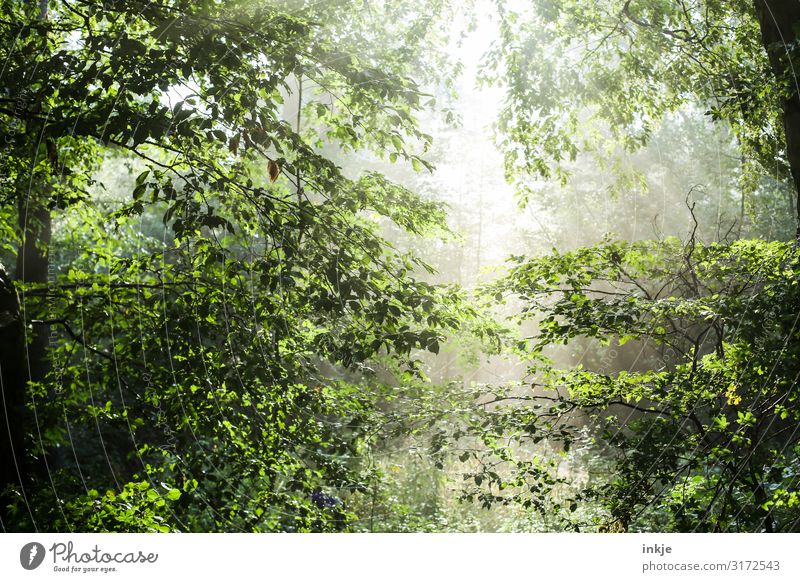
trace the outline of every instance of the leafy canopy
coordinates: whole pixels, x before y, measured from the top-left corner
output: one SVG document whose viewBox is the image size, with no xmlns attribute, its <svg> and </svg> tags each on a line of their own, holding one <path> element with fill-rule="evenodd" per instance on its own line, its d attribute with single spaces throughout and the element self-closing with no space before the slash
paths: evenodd
<svg viewBox="0 0 800 582">
<path fill-rule="evenodd" d="M 389 2 L 374 13 L 343 3 L 175 1 L 50 1 L 45 19 L 30 2 L 5 0 L 0 4 L 3 71 L 0 92 L 0 127 L 6 147 L 7 179 L 2 182 L 3 231 L 14 235 L 3 249 L 7 257 L 31 231 L 14 224 L 15 207 L 46 209 L 44 222 L 53 220 L 50 279 L 45 283 L 15 281 L 25 325 L 50 326 L 49 372 L 43 382 L 28 382 L 26 399 L 35 416 L 24 428 L 30 456 L 46 464 L 52 488 L 34 487 L 35 469 L 15 489 L 11 528 L 142 531 L 189 530 L 339 530 L 353 520 L 347 499 L 366 490 L 371 474 L 361 457 L 377 427 L 376 406 L 392 392 L 366 386 L 376 359 L 401 372 L 420 374 L 417 352 L 437 352 L 446 333 L 466 327 L 476 313 L 457 289 L 438 288 L 415 277 L 429 267 L 383 240 L 373 217 L 384 216 L 415 235 L 444 231 L 443 209 L 375 173 L 349 178 L 317 149 L 318 140 L 333 140 L 346 149 L 368 148 L 421 168 L 428 137 L 418 129 L 414 115 L 427 97 L 408 74 L 415 61 L 439 40 L 428 19 L 409 20 L 401 48 L 373 45 L 391 21 L 409 10 Z M 131 175 L 118 176 L 126 164 Z"/>
</svg>

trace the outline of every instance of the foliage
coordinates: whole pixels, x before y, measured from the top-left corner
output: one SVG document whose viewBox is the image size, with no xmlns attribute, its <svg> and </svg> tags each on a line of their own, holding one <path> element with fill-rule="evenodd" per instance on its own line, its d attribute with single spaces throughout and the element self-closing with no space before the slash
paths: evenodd
<svg viewBox="0 0 800 582">
<path fill-rule="evenodd" d="M 56 0 L 43 4 L 0 0 L 0 124 L 4 174 L 0 186 L 0 366 L 9 443 L 21 426 L 21 479 L 2 474 L 0 516 L 4 530 L 154 531 L 390 531 L 519 530 L 798 531 L 798 523 L 798 333 L 800 265 L 796 246 L 784 242 L 794 225 L 790 173 L 800 183 L 784 107 L 797 97 L 780 66 L 793 63 L 797 43 L 788 43 L 785 60 L 761 35 L 755 6 L 742 0 L 688 2 L 543 0 L 522 8 L 497 0 L 500 38 L 483 62 L 482 78 L 507 90 L 497 129 L 508 179 L 516 183 L 524 203 L 535 193 L 559 229 L 567 198 L 588 208 L 579 236 L 561 236 L 550 255 L 513 257 L 506 273 L 474 294 L 454 285 L 434 284 L 435 270 L 418 256 L 451 236 L 444 207 L 371 169 L 384 162 L 430 171 L 432 138 L 417 122 L 421 112 L 438 108 L 451 123 L 449 102 L 460 67 L 445 50 L 461 5 L 443 0 L 373 2 Z M 493 383 L 461 377 L 450 364 L 480 361 L 502 350 L 528 368 L 523 380 Z M 687 205 L 692 231 L 685 243 L 671 236 L 643 241 L 635 223 L 664 211 L 668 201 Z M 616 219 L 631 242 L 597 239 L 606 198 L 629 206 Z M 519 338 L 486 315 L 492 308 L 519 326 Z M 442 352 L 454 358 L 437 369 L 433 359 Z M 713 170 L 703 161 L 713 153 L 721 160 Z"/>
<path fill-rule="evenodd" d="M 420 374 L 417 351 L 437 352 L 446 333 L 466 329 L 476 313 L 458 290 L 435 287 L 414 278 L 428 266 L 391 248 L 370 217 L 381 214 L 413 234 L 444 230 L 442 209 L 376 174 L 351 179 L 314 149 L 312 132 L 350 148 L 368 147 L 409 161 L 416 169 L 427 165 L 415 149 L 428 141 L 413 119 L 424 95 L 407 73 L 417 49 L 409 42 L 399 54 L 369 54 L 362 33 L 379 31 L 378 19 L 330 3 L 172 2 L 51 2 L 45 19 L 28 2 L 2 2 L 2 127 L 7 150 L 3 187 L 4 229 L 12 230 L 15 204 L 48 207 L 54 219 L 49 282 L 15 282 L 26 325 L 50 326 L 49 371 L 44 382 L 28 382 L 27 400 L 37 422 L 25 427 L 29 453 L 52 476 L 52 492 L 25 496 L 38 489 L 26 481 L 16 491 L 13 528 L 146 531 L 170 529 L 195 531 L 342 530 L 352 517 L 343 499 L 368 488 L 360 453 L 374 431 L 380 390 L 367 388 L 371 359 L 387 357 L 408 374 Z M 102 194 L 103 156 L 117 170 L 126 163 L 137 176 L 123 183 L 124 194 Z M 282 107 L 290 97 L 303 107 L 296 124 L 283 118 Z M 425 51 L 427 30 L 421 21 L 407 34 Z"/>
<path fill-rule="evenodd" d="M 587 414 L 597 440 L 607 446 L 615 467 L 605 482 L 583 487 L 577 499 L 601 501 L 608 513 L 607 523 L 626 529 L 697 531 L 796 531 L 799 517 L 794 500 L 798 462 L 798 346 L 796 330 L 800 265 L 794 245 L 740 240 L 730 245 L 686 243 L 672 240 L 629 243 L 612 242 L 536 259 L 519 258 L 508 276 L 485 291 L 522 301 L 521 320 L 537 319 L 537 331 L 519 347 L 531 360 L 528 389 L 515 395 L 530 406 L 509 408 L 504 414 L 506 431 L 525 428 L 517 436 L 522 442 L 545 438 L 568 445 L 577 437 L 576 419 L 568 414 L 579 409 Z M 606 346 L 606 358 L 590 368 L 559 369 L 546 354 L 548 345 L 569 344 L 582 337 L 594 339 Z M 538 488 L 530 490 L 533 503 L 542 503 L 555 483 L 554 477 L 516 471 L 522 477 L 534 477 Z M 615 371 L 615 359 L 629 347 L 639 354 L 632 368 Z M 592 523 L 573 523 L 577 527 L 592 527 Z"/>
<path fill-rule="evenodd" d="M 782 100 L 790 90 L 791 77 L 776 79 L 767 57 L 752 2 L 741 0 L 704 0 L 700 2 L 675 2 L 616 0 L 544 0 L 519 7 L 501 0 L 497 3 L 500 20 L 500 41 L 486 58 L 484 80 L 502 84 L 508 89 L 499 124 L 501 145 L 506 152 L 506 176 L 517 183 L 524 201 L 532 192 L 527 175 L 567 180 L 570 162 L 581 152 L 592 152 L 604 160 L 620 145 L 630 152 L 648 143 L 666 114 L 691 106 L 700 107 L 712 120 L 725 122 L 732 130 L 744 158 L 743 188 L 754 191 L 764 175 L 786 183 L 790 175 L 784 149 Z"/>
</svg>

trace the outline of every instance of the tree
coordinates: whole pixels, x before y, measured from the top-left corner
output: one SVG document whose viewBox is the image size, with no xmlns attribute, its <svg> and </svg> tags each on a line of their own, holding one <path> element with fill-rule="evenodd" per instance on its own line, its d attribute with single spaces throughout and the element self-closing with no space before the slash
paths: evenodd
<svg viewBox="0 0 800 582">
<path fill-rule="evenodd" d="M 599 152 L 618 143 L 631 151 L 646 144 L 666 113 L 690 105 L 700 106 L 712 119 L 729 124 L 739 144 L 744 162 L 744 186 L 754 190 L 761 175 L 792 182 L 796 173 L 795 112 L 798 91 L 793 74 L 799 10 L 795 3 L 730 0 L 668 3 L 630 0 L 579 2 L 559 0 L 532 4 L 525 11 L 516 12 L 499 1 L 501 41 L 487 60 L 486 78 L 506 84 L 509 92 L 499 125 L 507 155 L 507 174 L 526 193 L 525 175 L 568 177 L 563 162 L 575 158 L 580 151 Z"/>
<path fill-rule="evenodd" d="M 529 376 L 521 387 L 498 387 L 483 401 L 492 413 L 470 431 L 490 445 L 474 481 L 490 486 L 474 493 L 487 504 L 518 502 L 542 512 L 559 512 L 563 527 L 607 531 L 646 530 L 693 531 L 797 531 L 799 520 L 795 477 L 798 464 L 796 338 L 797 249 L 793 244 L 748 240 L 702 243 L 692 204 L 688 205 L 695 225 L 688 238 L 625 243 L 612 241 L 542 257 L 515 257 L 508 275 L 486 289 L 487 296 L 521 305 L 517 321 L 532 332 L 514 347 L 530 363 Z M 507 81 L 509 91 L 500 126 L 510 178 L 518 182 L 523 198 L 532 192 L 527 175 L 569 179 L 565 164 L 583 152 L 604 152 L 620 146 L 634 151 L 647 143 L 667 113 L 694 105 L 732 129 L 743 158 L 743 186 L 753 191 L 765 176 L 788 183 L 797 196 L 796 108 L 799 93 L 791 71 L 796 65 L 798 5 L 787 2 L 566 2 L 536 3 L 527 14 L 514 13 L 500 2 L 502 42 L 489 59 L 489 73 Z M 570 483 L 548 455 L 530 448 L 543 441 L 565 453 L 579 444 L 611 463 L 586 483 Z M 556 364 L 557 347 L 595 341 L 596 357 L 570 370 Z M 631 349 L 637 354 L 631 365 L 620 361 Z M 589 442 L 582 438 L 584 425 L 591 428 Z M 599 509 L 587 514 L 582 505 Z"/>
<path fill-rule="evenodd" d="M 797 44 L 800 22 L 800 6 L 788 0 L 778 1 L 754 0 L 755 13 L 760 27 L 762 41 L 768 57 L 782 103 L 783 130 L 786 156 L 791 172 L 796 193 L 800 197 L 800 90 L 798 86 L 795 65 L 797 58 Z M 798 235 L 800 239 L 800 203 L 798 203 Z"/>
<path fill-rule="evenodd" d="M 459 291 L 436 288 L 411 276 L 427 266 L 390 248 L 367 215 L 380 214 L 415 234 L 443 229 L 443 210 L 374 173 L 350 179 L 314 148 L 316 134 L 351 148 L 366 147 L 422 168 L 426 137 L 413 119 L 425 95 L 406 73 L 433 42 L 428 18 L 411 22 L 403 55 L 368 50 L 367 39 L 405 8 L 388 3 L 381 13 L 355 10 L 349 3 L 116 1 L 101 4 L 80 0 L 50 2 L 46 20 L 30 2 L 7 0 L 0 3 L 3 70 L 0 91 L 0 125 L 6 145 L 2 189 L 3 254 L 18 256 L 16 269 L 0 269 L 4 419 L 1 498 L 3 529 L 171 530 L 323 530 L 347 527 L 347 498 L 366 488 L 358 453 L 373 430 L 376 401 L 385 396 L 359 385 L 370 359 L 385 357 L 407 373 L 417 373 L 415 350 L 437 351 L 446 329 L 456 329 L 474 315 Z M 98 175 L 125 165 L 137 176 L 120 180 L 127 195 L 103 194 Z M 287 99 L 295 99 L 296 119 L 284 120 L 280 110 Z"/>
<path fill-rule="evenodd" d="M 612 242 L 533 260 L 520 258 L 508 277 L 489 290 L 493 293 L 510 294 L 524 301 L 523 319 L 538 318 L 538 330 L 525 349 L 532 361 L 533 390 L 515 396 L 537 406 L 511 416 L 503 430 L 522 430 L 522 438 L 575 442 L 577 434 L 571 411 L 583 410 L 593 421 L 598 439 L 610 446 L 614 468 L 607 479 L 580 490 L 577 500 L 598 500 L 607 509 L 606 520 L 625 529 L 681 531 L 796 531 L 800 522 L 797 506 L 795 476 L 799 458 L 796 318 L 797 255 L 790 243 L 741 240 L 728 245 L 670 241 Z M 577 337 L 593 338 L 607 346 L 601 363 L 561 371 L 547 356 L 548 346 L 573 343 Z M 639 356 L 634 366 L 616 371 L 616 361 L 631 342 Z M 599 523 L 577 522 L 574 527 L 597 527 Z"/>
</svg>

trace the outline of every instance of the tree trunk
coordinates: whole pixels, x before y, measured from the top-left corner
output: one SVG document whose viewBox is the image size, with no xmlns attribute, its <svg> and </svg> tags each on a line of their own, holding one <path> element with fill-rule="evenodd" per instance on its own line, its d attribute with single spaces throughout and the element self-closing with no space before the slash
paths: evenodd
<svg viewBox="0 0 800 582">
<path fill-rule="evenodd" d="M 0 425 L 0 519 L 3 531 L 11 531 L 20 527 L 10 517 L 7 507 L 14 500 L 13 488 L 24 497 L 35 473 L 46 473 L 47 467 L 33 465 L 25 434 L 33 429 L 31 414 L 26 405 L 28 382 L 45 382 L 49 369 L 48 357 L 49 327 L 41 324 L 26 328 L 26 320 L 32 319 L 25 297 L 25 290 L 19 291 L 4 270 L 0 269 L 0 374 L 2 398 Z M 49 187 L 43 183 L 38 189 L 27 194 L 19 205 L 19 226 L 23 239 L 17 253 L 16 280 L 25 283 L 47 284 L 49 276 L 48 249 L 51 237 L 51 214 L 49 208 Z"/>
<path fill-rule="evenodd" d="M 24 236 L 17 255 L 16 280 L 25 283 L 48 284 L 49 266 L 48 250 L 51 240 L 51 214 L 48 207 L 49 199 L 49 186 L 41 185 L 41 191 L 29 193 L 26 200 L 21 201 L 19 208 L 19 227 Z M 27 348 L 28 371 L 30 381 L 43 382 L 49 369 L 46 362 L 46 353 L 49 345 L 48 336 L 48 325 L 36 324 L 33 328 Z M 24 291 L 21 296 L 22 311 L 25 316 L 26 301 Z"/>
<path fill-rule="evenodd" d="M 779 83 L 786 83 L 786 90 L 783 100 L 783 116 L 786 145 L 786 153 L 795 187 L 796 194 L 800 197 L 800 88 L 797 76 L 800 71 L 793 71 L 788 47 L 798 39 L 798 26 L 800 26 L 800 0 L 754 0 L 755 11 L 760 27 L 763 44 L 767 52 L 771 67 Z M 794 206 L 797 210 L 798 229 L 797 235 L 800 240 L 800 201 Z"/>
<path fill-rule="evenodd" d="M 0 520 L 3 531 L 12 531 L 13 527 L 7 507 L 14 500 L 10 488 L 24 490 L 24 482 L 26 455 L 24 443 L 25 393 L 27 374 L 25 359 L 24 326 L 20 312 L 16 291 L 7 273 L 0 268 L 0 394 L 2 401 L 0 408 Z"/>
<path fill-rule="evenodd" d="M 30 382 L 45 382 L 48 372 L 49 327 L 40 323 L 29 328 L 26 323 L 31 319 L 24 289 L 20 292 L 5 270 L 0 265 L 0 373 L 2 400 L 0 412 L 0 519 L 3 531 L 12 531 L 21 528 L 19 519 L 12 519 L 8 509 L 9 503 L 15 501 L 15 491 L 23 496 L 22 503 L 31 511 L 27 492 L 37 472 L 48 467 L 34 464 L 25 435 L 33 429 L 33 420 L 27 406 L 27 388 Z M 16 259 L 15 280 L 24 283 L 47 284 L 49 280 L 49 266 L 48 251 L 51 241 L 52 221 L 50 207 L 50 185 L 44 181 L 34 179 L 28 191 L 19 191 L 18 210 L 18 224 L 21 240 Z M 52 169 L 57 166 L 56 142 L 49 138 L 44 138 L 48 161 Z M 39 20 L 46 20 L 48 16 L 48 0 L 38 0 Z M 37 148 L 32 151 L 31 173 L 37 162 Z M 38 144 L 45 135 L 41 135 L 33 142 Z M 30 518 L 35 528 L 34 516 L 30 514 Z M 18 509 L 20 499 L 16 497 Z"/>
</svg>

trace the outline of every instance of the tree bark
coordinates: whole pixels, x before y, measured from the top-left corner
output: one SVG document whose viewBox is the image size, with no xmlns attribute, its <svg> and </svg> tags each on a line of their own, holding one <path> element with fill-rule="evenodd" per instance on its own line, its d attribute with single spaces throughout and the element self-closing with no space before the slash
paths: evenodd
<svg viewBox="0 0 800 582">
<path fill-rule="evenodd" d="M 794 70 L 788 47 L 793 43 L 797 42 L 800 24 L 800 0 L 754 0 L 754 6 L 762 37 L 762 42 L 766 50 L 772 70 L 778 82 L 786 85 L 783 100 L 783 117 L 786 145 L 786 153 L 797 196 L 800 196 L 800 81 L 800 70 Z M 798 224 L 797 236 L 800 240 L 800 197 L 795 205 Z"/>
</svg>

